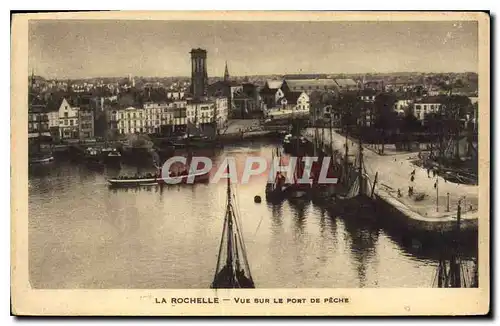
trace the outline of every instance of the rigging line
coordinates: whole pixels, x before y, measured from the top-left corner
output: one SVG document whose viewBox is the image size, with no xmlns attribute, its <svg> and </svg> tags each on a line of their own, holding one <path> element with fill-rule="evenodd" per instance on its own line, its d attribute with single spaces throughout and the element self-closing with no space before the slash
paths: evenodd
<svg viewBox="0 0 500 326">
<path fill-rule="evenodd" d="M 254 237 L 257 233 L 263 220 L 264 215 L 262 215 L 257 227 L 255 232 L 254 235 Z"/>
<path fill-rule="evenodd" d="M 469 269 L 461 263 L 460 266 L 461 271 L 462 271 L 461 275 L 463 279 L 464 288 L 465 287 L 469 287 L 468 284 L 468 280 L 470 280 L 470 278 Z"/>
<path fill-rule="evenodd" d="M 434 273 L 434 277 L 432 283 L 432 287 L 436 287 L 437 280 L 439 276 L 438 275 L 438 271 L 440 267 L 438 263 L 438 270 Z"/>
<path fill-rule="evenodd" d="M 223 230 L 220 243 L 218 256 L 216 268 L 214 277 L 214 281 L 215 279 L 219 270 L 221 258 L 222 251 L 223 247 L 224 237 L 225 233 L 227 233 L 227 226 L 228 218 L 228 214 L 227 212 L 224 219 Z"/>
</svg>

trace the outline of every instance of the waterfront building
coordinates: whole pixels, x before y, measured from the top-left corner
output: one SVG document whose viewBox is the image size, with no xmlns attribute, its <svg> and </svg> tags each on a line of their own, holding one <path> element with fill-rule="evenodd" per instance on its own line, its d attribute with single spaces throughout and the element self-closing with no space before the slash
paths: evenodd
<svg viewBox="0 0 500 326">
<path fill-rule="evenodd" d="M 257 89 L 256 85 L 249 83 L 244 83 L 241 88 L 233 94 L 233 98 L 232 105 L 233 103 L 232 112 L 232 117 L 244 118 L 248 116 L 252 116 L 256 112 L 261 112 L 261 102 L 259 93 Z"/>
<path fill-rule="evenodd" d="M 79 107 L 71 105 L 70 100 L 65 98 L 63 98 L 58 110 L 59 120 L 59 135 L 60 139 L 79 139 Z"/>
<path fill-rule="evenodd" d="M 151 134 L 160 132 L 162 124 L 167 124 L 166 121 L 163 121 L 163 114 L 164 110 L 168 108 L 168 104 L 165 102 L 159 103 L 151 102 L 147 102 L 143 105 L 145 116 L 145 127 L 144 125 L 145 133 Z"/>
<path fill-rule="evenodd" d="M 78 110 L 79 114 L 79 138 L 82 139 L 90 139 L 94 138 L 94 114 L 93 110 L 80 108 L 80 110 Z"/>
<path fill-rule="evenodd" d="M 223 97 L 220 97 L 215 99 L 216 114 L 216 118 L 217 128 L 220 129 L 224 127 L 227 123 L 229 115 L 229 107 L 227 98 Z"/>
<path fill-rule="evenodd" d="M 145 109 L 138 107 L 131 106 L 124 109 L 118 110 L 117 115 L 117 119 L 118 133 L 121 135 L 141 133 L 146 133 L 146 118 Z"/>
<path fill-rule="evenodd" d="M 49 127 L 48 124 L 48 117 L 46 111 L 46 106 L 40 98 L 36 96 L 31 96 L 29 105 L 28 110 L 28 133 L 37 133 L 45 131 L 48 131 Z"/>
<path fill-rule="evenodd" d="M 276 100 L 280 97 L 276 95 L 280 90 L 283 84 L 283 80 L 267 80 L 264 86 L 261 90 L 260 92 L 260 96 L 264 105 L 264 109 L 270 109 L 276 106 Z"/>
<path fill-rule="evenodd" d="M 169 103 L 166 109 L 164 109 L 163 116 L 163 120 L 168 129 L 177 132 L 182 132 L 186 130 L 187 122 L 187 108 L 188 100 L 178 100 L 173 102 Z"/>
<path fill-rule="evenodd" d="M 275 108 L 267 111 L 267 115 L 274 118 L 290 116 L 295 115 L 301 115 L 299 116 L 309 115 L 310 111 L 310 106 L 309 95 L 305 92 L 292 92 L 286 92 L 281 98 L 277 100 L 277 104 Z"/>
</svg>

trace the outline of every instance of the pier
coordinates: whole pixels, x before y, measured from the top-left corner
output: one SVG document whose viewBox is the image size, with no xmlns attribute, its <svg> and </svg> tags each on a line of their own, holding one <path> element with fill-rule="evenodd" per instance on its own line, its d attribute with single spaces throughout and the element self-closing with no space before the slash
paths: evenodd
<svg viewBox="0 0 500 326">
<path fill-rule="evenodd" d="M 434 176 L 425 169 L 416 165 L 414 161 L 418 159 L 418 153 L 412 152 L 403 152 L 379 154 L 367 144 L 363 145 L 364 172 L 369 181 L 369 185 L 366 189 L 366 195 L 373 199 L 378 206 L 383 208 L 410 229 L 415 229 L 420 231 L 443 232 L 452 231 L 457 223 L 457 210 L 459 201 L 462 209 L 460 227 L 464 230 L 476 231 L 478 219 L 478 202 L 479 190 L 477 185 L 469 185 L 452 183 L 439 176 Z M 320 150 L 331 155 L 331 148 L 337 152 L 337 158 L 345 156 L 346 137 L 333 130 L 327 130 L 321 132 Z M 348 139 L 349 157 L 358 155 L 359 148 L 356 140 Z M 315 131 L 314 127 L 303 130 L 303 136 L 309 141 L 314 143 Z M 413 196 L 408 196 L 408 189 L 412 185 L 415 192 Z M 415 178 L 411 181 L 412 171 Z M 375 187 L 373 184 L 376 178 Z"/>
</svg>

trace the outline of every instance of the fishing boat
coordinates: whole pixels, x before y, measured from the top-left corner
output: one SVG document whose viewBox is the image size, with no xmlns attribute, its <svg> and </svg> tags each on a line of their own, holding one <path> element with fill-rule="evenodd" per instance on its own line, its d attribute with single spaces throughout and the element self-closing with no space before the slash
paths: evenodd
<svg viewBox="0 0 500 326">
<path fill-rule="evenodd" d="M 278 171 L 275 175 L 273 182 L 266 183 L 265 193 L 267 201 L 276 201 L 283 200 L 285 197 L 289 186 L 286 182 L 286 177 L 282 173 Z M 278 157 L 279 165 L 281 165 L 281 156 L 277 148 L 275 153 L 273 150 L 273 163 L 275 157 Z"/>
<path fill-rule="evenodd" d="M 288 195 L 288 199 L 292 200 L 305 199 L 310 199 L 311 192 L 312 188 L 312 182 L 305 183 L 300 180 L 304 177 L 305 171 L 305 163 L 300 156 L 297 159 L 295 169 L 292 178 L 292 182 L 288 186 L 287 191 Z"/>
<path fill-rule="evenodd" d="M 223 288 L 255 288 L 249 266 L 238 213 L 232 200 L 232 196 L 230 182 L 230 178 L 228 178 L 227 185 L 227 203 L 221 240 L 219 250 L 218 258 L 214 278 L 210 287 L 214 289 Z"/>
<path fill-rule="evenodd" d="M 349 164 L 349 153 L 348 140 L 346 135 L 346 144 L 344 162 L 344 166 L 342 170 L 341 183 L 339 188 L 333 198 L 334 199 L 330 207 L 330 211 L 345 216 L 349 215 L 358 218 L 371 218 L 375 214 L 365 214 L 366 212 L 374 209 L 372 198 L 377 177 L 377 174 L 373 183 L 370 187 L 370 180 L 365 172 L 365 168 L 363 160 L 363 147 L 361 137 L 358 138 L 358 154 L 353 165 Z"/>
</svg>

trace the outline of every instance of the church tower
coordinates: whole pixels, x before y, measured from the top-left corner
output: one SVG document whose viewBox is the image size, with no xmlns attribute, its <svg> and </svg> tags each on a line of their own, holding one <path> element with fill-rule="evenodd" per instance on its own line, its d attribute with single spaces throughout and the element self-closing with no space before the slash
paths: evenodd
<svg viewBox="0 0 500 326">
<path fill-rule="evenodd" d="M 203 49 L 192 49 L 191 54 L 192 71 L 191 80 L 191 93 L 195 99 L 199 99 L 202 97 L 207 95 L 208 80 L 206 58 L 207 60 L 207 51 Z"/>
<path fill-rule="evenodd" d="M 229 74 L 227 63 L 227 60 L 225 63 L 224 81 L 227 82 L 228 82 L 230 77 Z"/>
</svg>

